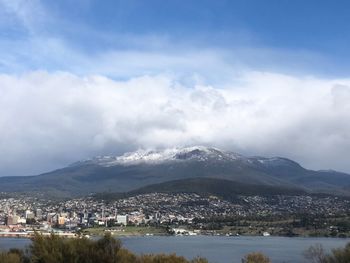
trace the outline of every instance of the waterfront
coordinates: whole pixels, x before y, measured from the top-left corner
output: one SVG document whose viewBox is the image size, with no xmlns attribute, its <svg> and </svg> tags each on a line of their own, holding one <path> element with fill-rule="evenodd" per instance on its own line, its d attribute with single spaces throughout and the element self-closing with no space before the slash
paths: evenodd
<svg viewBox="0 0 350 263">
<path fill-rule="evenodd" d="M 242 236 L 238 237 L 194 236 L 145 236 L 141 237 L 124 237 L 120 238 L 126 248 L 138 254 L 155 253 L 175 253 L 190 258 L 197 256 L 201 256 L 206 258 L 212 263 L 239 263 L 242 257 L 247 254 L 254 251 L 258 251 L 262 252 L 270 257 L 273 263 L 284 263 L 306 262 L 303 257 L 303 251 L 312 245 L 318 244 L 322 244 L 326 250 L 339 247 L 343 247 L 350 239 L 328 238 L 299 238 L 277 237 L 262 237 Z M 15 238 L 0 238 L 0 249 L 19 248 L 23 248 L 31 243 L 29 239 Z"/>
<path fill-rule="evenodd" d="M 285 195 L 269 196 L 238 196 L 233 200 L 229 201 L 213 196 L 203 196 L 192 193 L 147 193 L 111 201 L 107 201 L 98 197 L 88 196 L 75 199 L 60 200 L 40 199 L 28 196 L 6 197 L 0 200 L 0 236 L 25 236 L 34 229 L 43 233 L 50 233 L 54 230 L 61 234 L 66 233 L 73 235 L 81 228 L 86 235 L 102 235 L 107 231 L 111 231 L 115 236 L 155 234 L 153 235 L 175 234 L 175 229 L 180 228 L 190 233 L 209 235 L 228 235 L 257 236 L 267 232 L 273 236 L 328 237 L 350 237 L 350 200 L 341 197 L 300 195 L 292 196 Z"/>
</svg>

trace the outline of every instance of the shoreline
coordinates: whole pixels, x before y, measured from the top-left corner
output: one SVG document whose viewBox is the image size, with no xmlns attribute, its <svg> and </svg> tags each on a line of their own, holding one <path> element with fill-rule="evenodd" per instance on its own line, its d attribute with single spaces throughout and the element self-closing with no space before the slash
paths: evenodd
<svg viewBox="0 0 350 263">
<path fill-rule="evenodd" d="M 2 234 L 0 231 L 0 238 L 25 238 L 30 239 L 34 237 L 35 236 L 34 233 L 22 232 L 5 232 L 7 233 L 2 232 Z M 61 236 L 59 237 L 74 238 L 78 238 L 79 236 L 73 233 L 54 233 L 56 235 Z M 40 233 L 41 235 L 45 236 L 49 236 L 53 233 L 49 233 L 44 232 L 46 233 Z"/>
<path fill-rule="evenodd" d="M 350 239 L 350 237 L 328 236 L 297 236 L 275 235 L 266 236 L 260 235 L 229 235 L 231 236 L 225 235 L 208 235 L 204 234 L 190 235 L 178 235 L 156 234 L 149 234 L 151 235 L 134 233 L 135 234 L 117 235 L 110 235 L 116 239 L 121 238 L 147 237 L 151 238 L 154 237 L 200 237 L 198 238 L 205 237 L 231 238 L 252 237 L 259 237 L 268 239 L 271 238 L 276 238 L 278 237 L 283 238 L 287 238 L 294 239 L 292 238 L 310 239 L 314 238 L 335 239 Z M 35 236 L 32 234 L 22 234 L 15 233 L 17 234 L 7 235 L 0 234 L 0 239 L 27 239 L 29 240 Z M 61 234 L 58 236 L 69 238 L 96 238 L 104 236 L 97 234 L 91 235 L 85 235 L 81 236 L 74 234 Z M 41 233 L 45 236 L 50 236 L 52 233 Z"/>
</svg>

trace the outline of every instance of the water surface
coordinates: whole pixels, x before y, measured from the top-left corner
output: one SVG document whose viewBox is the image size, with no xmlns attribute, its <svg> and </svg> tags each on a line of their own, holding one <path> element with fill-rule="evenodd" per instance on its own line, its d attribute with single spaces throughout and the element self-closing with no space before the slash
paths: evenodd
<svg viewBox="0 0 350 263">
<path fill-rule="evenodd" d="M 320 244 L 329 251 L 331 248 L 343 247 L 350 239 L 326 238 L 298 238 L 276 237 L 228 237 L 206 236 L 189 236 L 183 237 L 179 236 L 171 237 L 159 237 L 154 236 L 150 237 L 137 237 L 121 238 L 125 247 L 138 254 L 147 253 L 175 253 L 186 257 L 190 259 L 197 256 L 206 257 L 211 263 L 240 263 L 242 258 L 247 254 L 251 252 L 262 252 L 270 257 L 273 263 L 288 263 L 307 262 L 303 256 L 303 252 L 312 245 Z"/>
</svg>

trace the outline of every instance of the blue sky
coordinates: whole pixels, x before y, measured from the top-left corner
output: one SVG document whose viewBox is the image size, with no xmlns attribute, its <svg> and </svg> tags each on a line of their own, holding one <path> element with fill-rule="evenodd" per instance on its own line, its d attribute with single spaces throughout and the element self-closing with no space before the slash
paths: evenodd
<svg viewBox="0 0 350 263">
<path fill-rule="evenodd" d="M 156 149 L 198 145 L 208 145 L 248 155 L 281 156 L 291 158 L 312 169 L 334 169 L 350 172 L 349 156 L 350 148 L 350 80 L 349 42 L 350 6 L 349 1 L 279 0 L 211 0 L 118 0 L 70 0 L 51 1 L 45 0 L 0 0 L 0 176 L 37 174 L 97 155 L 121 154 L 138 149 Z"/>
<path fill-rule="evenodd" d="M 76 36 L 67 31 L 72 30 L 75 34 L 79 30 L 79 26 L 113 35 L 123 34 L 164 35 L 185 40 L 200 37 L 206 37 L 207 45 L 215 45 L 229 47 L 236 42 L 235 36 L 241 33 L 246 34 L 248 38 L 263 46 L 270 46 L 278 48 L 290 48 L 315 50 L 332 54 L 336 54 L 347 50 L 349 38 L 349 32 L 348 28 L 350 5 L 347 1 L 339 1 L 335 4 L 331 1 L 295 1 L 281 0 L 261 1 L 257 0 L 225 1 L 221 0 L 215 1 L 210 0 L 182 1 L 139 1 L 130 0 L 126 1 L 75 1 L 44 1 L 45 8 L 58 20 L 66 20 L 69 29 L 65 28 L 64 22 L 52 31 L 58 34 L 65 34 L 70 38 Z M 86 42 L 81 42 L 77 45 L 85 46 Z"/>
<path fill-rule="evenodd" d="M 350 4 L 346 1 L 302 1 L 272 0 L 268 1 L 250 0 L 230 1 L 222 0 L 162 1 L 158 0 L 144 1 L 133 0 L 123 1 L 104 1 L 80 0 L 76 1 L 2 0 L 0 26 L 1 30 L 0 41 L 2 48 L 0 54 L 2 62 L 0 66 L 3 71 L 11 72 L 42 69 L 47 70 L 66 70 L 84 74 L 94 72 L 101 73 L 114 77 L 121 78 L 131 73 L 121 72 L 109 72 L 101 68 L 82 65 L 91 63 L 97 56 L 108 52 L 130 50 L 137 52 L 145 52 L 180 55 L 190 51 L 207 50 L 219 50 L 225 53 L 225 61 L 230 64 L 261 70 L 268 69 L 305 74 L 332 76 L 343 76 L 347 74 L 349 66 L 349 20 Z M 158 73 L 158 69 L 151 64 L 147 72 Z M 130 69 L 135 75 L 145 73 Z M 177 72 L 170 64 L 166 69 Z M 77 70 L 75 64 L 81 64 Z"/>
</svg>

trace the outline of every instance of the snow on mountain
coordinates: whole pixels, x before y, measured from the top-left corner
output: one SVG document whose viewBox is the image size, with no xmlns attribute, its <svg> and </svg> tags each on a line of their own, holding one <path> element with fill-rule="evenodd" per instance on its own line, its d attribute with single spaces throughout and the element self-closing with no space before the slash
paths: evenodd
<svg viewBox="0 0 350 263">
<path fill-rule="evenodd" d="M 246 164 L 251 165 L 264 167 L 279 166 L 285 166 L 290 165 L 294 162 L 284 158 L 275 157 L 271 158 L 257 157 L 246 157 L 237 153 L 220 150 L 212 147 L 198 146 L 191 146 L 193 147 L 173 148 L 161 150 L 139 150 L 126 153 L 120 156 L 99 156 L 76 163 L 71 166 L 87 164 L 93 164 L 105 167 L 109 167 L 117 165 L 155 164 L 158 164 L 168 162 L 175 162 L 188 161 L 188 160 L 204 162 L 209 161 L 239 161 Z"/>
<path fill-rule="evenodd" d="M 268 158 L 258 157 L 253 157 L 249 159 L 254 159 L 264 166 L 266 167 L 270 167 L 287 166 L 300 166 L 299 164 L 291 160 L 285 158 L 277 157 Z"/>
<path fill-rule="evenodd" d="M 234 160 L 239 159 L 244 157 L 235 153 L 222 151 L 216 148 L 211 147 L 197 146 L 191 147 L 177 148 L 173 148 L 162 150 L 138 150 L 134 152 L 129 152 L 124 154 L 120 156 L 99 156 L 76 163 L 73 164 L 73 166 L 77 165 L 88 164 L 95 164 L 106 167 L 117 165 L 130 165 L 144 163 L 151 164 L 155 164 L 165 162 L 175 161 L 194 160 L 198 161 L 219 160 Z"/>
</svg>

